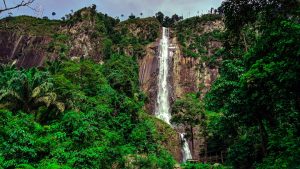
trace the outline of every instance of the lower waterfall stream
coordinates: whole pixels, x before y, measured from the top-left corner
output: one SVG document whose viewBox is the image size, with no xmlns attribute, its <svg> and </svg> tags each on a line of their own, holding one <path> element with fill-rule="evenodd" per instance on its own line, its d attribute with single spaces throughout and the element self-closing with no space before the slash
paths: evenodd
<svg viewBox="0 0 300 169">
<path fill-rule="evenodd" d="M 159 67 L 158 84 L 158 88 L 157 101 L 155 113 L 156 117 L 164 121 L 170 125 L 172 124 L 170 123 L 171 117 L 170 109 L 169 94 L 169 90 L 170 86 L 168 81 L 169 71 L 169 29 L 164 27 L 163 26 L 162 35 L 162 39 L 160 40 L 159 53 Z M 181 132 L 182 150 L 183 157 L 182 161 L 184 162 L 188 159 L 192 159 L 192 156 L 189 147 L 188 143 L 184 136 L 186 134 L 182 133 Z"/>
</svg>

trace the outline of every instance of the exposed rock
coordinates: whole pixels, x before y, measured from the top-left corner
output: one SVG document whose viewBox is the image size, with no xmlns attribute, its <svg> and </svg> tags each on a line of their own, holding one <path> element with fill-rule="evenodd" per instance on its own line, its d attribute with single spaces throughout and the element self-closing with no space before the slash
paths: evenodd
<svg viewBox="0 0 300 169">
<path fill-rule="evenodd" d="M 172 58 L 173 62 L 172 70 L 173 94 L 174 97 L 172 101 L 173 103 L 177 98 L 181 98 L 188 93 L 200 93 L 200 99 L 202 99 L 209 90 L 211 86 L 218 76 L 219 72 L 218 66 L 212 66 L 210 65 L 200 57 L 192 57 L 186 56 L 182 53 L 181 46 L 178 41 L 176 36 L 172 32 L 173 35 L 170 42 L 175 48 L 174 54 Z M 196 26 L 193 30 L 195 35 L 201 36 L 204 34 L 218 30 L 222 31 L 224 27 L 223 21 L 219 20 L 203 22 L 196 24 Z M 200 159 L 200 153 L 204 147 L 204 138 L 200 134 L 200 130 L 197 126 L 194 129 L 194 150 L 191 146 L 191 141 L 189 141 L 189 145 L 194 159 Z M 207 42 L 206 47 L 207 53 L 204 55 L 209 58 L 214 55 L 216 51 L 222 47 L 222 43 L 217 40 L 212 39 Z M 189 42 L 190 46 L 193 42 L 194 43 L 191 39 Z M 180 127 L 178 130 L 184 132 Z"/>
<path fill-rule="evenodd" d="M 51 55 L 47 53 L 47 47 L 50 42 L 51 42 L 52 38 L 50 37 L 44 36 L 46 37 L 35 36 L 19 35 L 18 33 L 14 33 L 10 32 L 0 31 L 0 62 L 2 63 L 6 63 L 11 62 L 15 60 L 17 61 L 17 66 L 27 68 L 35 66 L 40 66 L 44 63 L 45 59 L 51 60 L 52 59 L 56 57 L 58 57 L 53 54 Z"/>
<path fill-rule="evenodd" d="M 172 84 L 170 94 L 170 99 L 171 105 L 177 98 L 181 98 L 188 93 L 194 93 L 201 92 L 202 97 L 208 92 L 212 84 L 216 79 L 218 75 L 218 67 L 214 67 L 209 65 L 199 57 L 196 58 L 192 57 L 184 56 L 181 50 L 181 46 L 173 32 L 171 35 L 170 41 L 172 48 L 170 51 L 170 75 L 169 82 Z M 155 114 L 155 108 L 157 93 L 157 77 L 159 69 L 158 61 L 157 56 L 159 55 L 158 50 L 158 42 L 147 46 L 146 56 L 139 60 L 140 72 L 140 85 L 142 90 L 147 94 L 149 101 L 145 106 L 147 111 L 151 114 Z M 197 29 L 202 30 L 198 34 L 200 35 L 206 33 L 211 32 L 217 29 L 219 30 L 223 28 L 223 22 L 218 20 L 216 21 L 212 21 L 206 22 L 199 24 Z M 194 144 L 194 151 L 191 147 L 191 142 L 189 142 L 190 148 L 193 153 L 193 157 L 196 159 L 200 159 L 199 155 L 201 150 L 200 146 L 204 144 L 204 139 L 198 134 L 200 129 L 196 127 L 194 130 L 195 135 Z M 207 54 L 208 57 L 212 56 L 216 51 L 217 49 L 221 48 L 222 44 L 221 42 L 214 40 L 208 41 Z M 177 152 L 171 152 L 175 156 L 178 161 L 181 161 L 181 149 Z M 184 132 L 181 127 L 176 130 Z M 180 137 L 179 140 L 180 143 Z"/>
<path fill-rule="evenodd" d="M 101 19 L 112 20 L 115 22 L 110 26 L 114 26 L 117 21 L 100 13 L 94 14 L 91 8 L 83 8 L 75 13 L 68 22 L 62 22 L 58 21 L 41 19 L 27 16 L 14 17 L 6 19 L 0 20 L 0 59 L 1 63 L 7 63 L 16 60 L 18 66 L 27 68 L 37 66 L 42 66 L 46 60 L 50 60 L 59 57 L 63 54 L 64 57 L 75 59 L 76 58 L 90 58 L 97 62 L 101 62 L 103 59 L 103 39 L 107 38 L 106 26 Z M 98 29 L 99 26 L 103 29 Z M 43 29 L 45 30 L 43 34 Z"/>
<path fill-rule="evenodd" d="M 103 58 L 102 59 L 103 54 L 101 50 L 102 48 L 102 44 L 101 42 L 103 38 L 102 36 L 92 37 L 96 30 L 94 21 L 93 23 L 87 20 L 85 20 L 81 22 L 78 22 L 70 27 L 68 26 L 63 27 L 60 32 L 69 36 L 68 43 L 67 43 L 70 48 L 69 51 L 69 57 L 75 57 L 82 58 L 80 57 L 86 58 L 90 58 L 98 62 L 102 60 Z"/>
<path fill-rule="evenodd" d="M 130 19 L 123 22 L 122 22 L 116 26 L 115 30 L 122 33 L 124 36 L 125 34 L 128 35 L 130 37 L 134 37 L 140 40 L 141 41 L 146 41 L 150 42 L 155 41 L 158 37 L 160 30 L 161 26 L 158 20 L 152 17 L 147 17 L 149 18 L 137 19 Z"/>
<path fill-rule="evenodd" d="M 174 99 L 183 97 L 185 94 L 190 93 L 194 93 L 198 91 L 199 83 L 200 85 L 200 80 L 199 75 L 200 77 L 200 72 L 198 71 L 199 59 L 190 57 L 184 57 L 182 54 L 176 38 L 172 38 L 174 39 L 171 39 L 171 43 L 175 46 L 176 49 L 174 54 L 173 61 L 174 65 L 172 71 L 174 95 Z"/>
<path fill-rule="evenodd" d="M 188 93 L 195 93 L 200 92 L 202 97 L 206 94 L 217 77 L 219 73 L 218 67 L 210 65 L 198 57 L 196 58 L 184 55 L 182 51 L 182 47 L 179 43 L 177 37 L 173 35 L 170 40 L 174 48 L 171 52 L 170 67 L 170 77 L 169 81 L 172 85 L 170 97 L 171 103 L 177 99 L 182 97 Z M 54 47 L 53 51 L 49 51 L 49 45 L 55 41 L 49 32 L 43 36 L 21 31 L 11 31 L 4 29 L 0 29 L 0 63 L 6 63 L 16 60 L 18 66 L 26 68 L 36 66 L 42 66 L 46 60 L 53 60 L 59 57 L 58 52 L 59 48 Z M 95 22 L 89 19 L 76 22 L 70 25 L 62 25 L 57 27 L 57 33 L 69 36 L 66 43 L 69 48 L 67 55 L 69 58 L 75 60 L 81 57 L 87 58 L 91 58 L 100 63 L 103 63 L 103 45 L 102 41 L 106 38 L 103 34 L 94 34 L 96 29 Z M 144 55 L 139 58 L 139 76 L 140 88 L 145 92 L 148 97 L 148 102 L 145 107 L 149 114 L 154 114 L 157 94 L 157 78 L 159 69 L 158 62 L 158 41 L 142 47 L 145 51 L 138 52 L 137 56 Z M 114 29 L 120 32 L 120 34 L 124 33 L 130 37 L 134 37 L 146 44 L 157 39 L 160 34 L 160 26 L 156 19 L 150 18 L 143 20 L 134 20 L 121 23 Z M 166 126 L 161 122 L 156 122 L 159 132 L 163 133 L 170 132 L 170 135 L 164 134 L 165 140 L 162 144 L 171 152 L 177 161 L 181 161 L 181 154 L 180 137 L 170 126 Z M 214 21 L 202 22 L 191 28 L 194 33 L 198 35 L 211 32 L 217 29 L 222 30 L 224 26 L 222 21 L 216 20 Z M 207 48 L 207 57 L 212 56 L 223 44 L 216 40 L 209 40 Z M 194 158 L 199 159 L 200 145 L 203 144 L 203 138 L 196 134 L 195 141 Z M 118 52 L 122 48 L 124 54 L 133 55 L 136 48 L 130 45 L 126 46 L 117 45 Z M 85 17 L 89 15 L 85 10 L 81 15 Z M 195 128 L 194 133 L 199 133 L 199 129 Z M 194 43 L 189 38 L 188 44 Z"/>
<path fill-rule="evenodd" d="M 152 43 L 149 45 L 147 45 L 147 55 L 141 59 L 139 61 L 139 80 L 141 89 L 143 90 L 148 97 L 148 101 L 145 107 L 147 111 L 151 114 L 155 115 L 155 108 L 157 93 L 157 80 L 159 66 L 158 65 L 157 51 L 158 45 L 157 43 Z"/>
</svg>

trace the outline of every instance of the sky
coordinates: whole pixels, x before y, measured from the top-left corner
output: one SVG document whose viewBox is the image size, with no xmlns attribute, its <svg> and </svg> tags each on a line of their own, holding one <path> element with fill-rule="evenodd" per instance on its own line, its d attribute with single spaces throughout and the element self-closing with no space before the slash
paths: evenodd
<svg viewBox="0 0 300 169">
<path fill-rule="evenodd" d="M 115 17 L 120 17 L 123 13 L 124 18 L 128 18 L 128 16 L 132 13 L 138 17 L 143 12 L 143 17 L 150 16 L 154 16 L 156 12 L 161 11 L 166 15 L 170 16 L 176 13 L 177 14 L 186 18 L 201 14 L 207 13 L 209 9 L 214 8 L 218 8 L 221 4 L 222 0 L 35 0 L 35 3 L 30 6 L 37 10 L 33 10 L 27 7 L 18 8 L 18 9 L 10 11 L 13 16 L 22 15 L 29 15 L 39 17 L 47 16 L 52 19 L 59 19 L 69 13 L 71 13 L 71 10 L 75 11 L 84 7 L 89 6 L 93 4 L 97 4 L 97 11 L 104 13 L 106 13 L 110 16 Z M 7 0 L 7 5 L 8 7 L 22 0 Z M 5 12 L 0 14 L 0 18 L 7 16 L 9 12 Z M 0 0 L 0 8 L 3 8 L 4 4 Z M 52 12 L 56 12 L 56 16 L 51 16 Z"/>
</svg>

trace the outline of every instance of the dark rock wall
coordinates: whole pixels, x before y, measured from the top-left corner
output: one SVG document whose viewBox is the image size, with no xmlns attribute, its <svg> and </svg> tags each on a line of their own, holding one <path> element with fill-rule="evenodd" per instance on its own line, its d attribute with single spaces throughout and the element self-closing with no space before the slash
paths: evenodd
<svg viewBox="0 0 300 169">
<path fill-rule="evenodd" d="M 157 95 L 157 89 L 158 85 L 157 85 L 159 69 L 158 56 L 157 58 L 158 52 L 158 43 L 150 43 L 152 44 L 148 45 L 146 51 L 147 51 L 147 55 L 141 59 L 139 61 L 139 77 L 140 87 L 148 97 L 145 107 L 147 111 L 148 112 L 153 115 L 155 114 L 155 107 Z"/>
<path fill-rule="evenodd" d="M 53 40 L 49 37 L 43 37 L 33 36 L 21 35 L 17 33 L 8 32 L 0 31 L 0 62 L 2 63 L 6 63 L 15 61 L 17 66 L 27 68 L 35 66 L 42 66 L 46 58 L 51 59 L 57 57 L 54 55 L 49 55 L 48 57 L 47 48 L 48 44 Z"/>
</svg>

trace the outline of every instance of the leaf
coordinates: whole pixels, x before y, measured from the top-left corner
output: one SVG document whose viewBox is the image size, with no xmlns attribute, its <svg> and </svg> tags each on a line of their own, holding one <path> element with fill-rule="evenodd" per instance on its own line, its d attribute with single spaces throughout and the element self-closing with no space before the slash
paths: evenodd
<svg viewBox="0 0 300 169">
<path fill-rule="evenodd" d="M 39 94 L 40 96 L 41 91 L 41 87 L 39 86 L 35 88 L 34 89 L 32 92 L 32 93 L 31 97 L 34 98 L 38 96 Z"/>
<path fill-rule="evenodd" d="M 18 100 L 23 102 L 22 98 L 14 91 L 8 90 L 2 90 L 1 89 L 0 94 L 3 94 L 0 96 L 0 100 L 1 100 L 6 97 L 10 96 L 15 98 L 18 99 Z"/>
<path fill-rule="evenodd" d="M 15 104 L 12 103 L 3 103 L 5 104 L 0 104 L 0 109 L 5 108 L 11 107 L 11 106 Z"/>
<path fill-rule="evenodd" d="M 42 103 L 46 104 L 47 107 L 49 107 L 51 103 L 51 97 L 49 96 L 46 96 L 38 98 L 35 102 L 38 103 Z"/>
<path fill-rule="evenodd" d="M 60 112 L 64 112 L 65 108 L 65 107 L 64 103 L 60 102 L 54 102 L 54 104 L 58 109 Z"/>
</svg>

